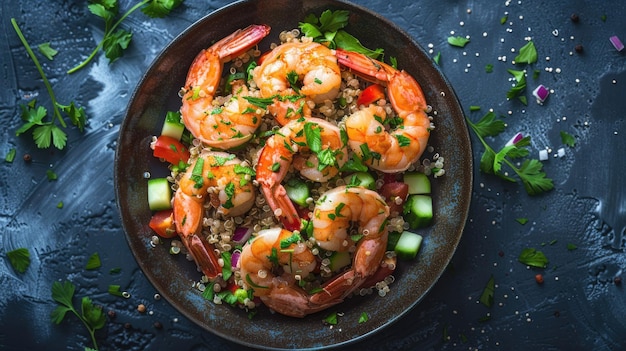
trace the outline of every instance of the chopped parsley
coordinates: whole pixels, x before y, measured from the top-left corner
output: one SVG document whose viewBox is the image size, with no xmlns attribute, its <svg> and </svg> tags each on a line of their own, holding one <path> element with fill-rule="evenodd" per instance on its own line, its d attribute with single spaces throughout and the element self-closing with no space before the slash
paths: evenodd
<svg viewBox="0 0 626 351">
<path fill-rule="evenodd" d="M 310 37 L 317 42 L 328 43 L 331 48 L 340 48 L 349 51 L 361 53 L 375 59 L 381 59 L 384 52 L 380 47 L 374 50 L 364 47 L 357 38 L 342 29 L 347 26 L 350 13 L 345 10 L 336 10 L 338 11 L 325 10 L 318 19 L 313 13 L 305 17 L 304 21 L 299 23 L 299 27 L 301 31 L 305 36 Z"/>
<path fill-rule="evenodd" d="M 93 270 L 101 267 L 101 261 L 98 253 L 96 252 L 89 257 L 85 267 L 86 270 Z"/>
<path fill-rule="evenodd" d="M 547 258 L 542 252 L 537 250 L 533 248 L 524 248 L 521 252 L 518 258 L 518 261 L 529 266 L 541 268 L 546 268 L 548 263 L 549 262 Z"/>
<path fill-rule="evenodd" d="M 447 38 L 447 41 L 450 45 L 459 47 L 463 48 L 466 44 L 470 42 L 471 41 L 467 38 L 459 36 L 451 36 Z"/>
<path fill-rule="evenodd" d="M 50 313 L 51 321 L 55 324 L 60 324 L 66 316 L 67 312 L 71 312 L 78 317 L 85 326 L 90 334 L 93 347 L 96 351 L 98 348 L 95 336 L 96 330 L 103 328 L 106 322 L 106 314 L 102 311 L 102 307 L 94 305 L 92 301 L 89 297 L 83 297 L 81 301 L 81 306 L 80 313 L 73 307 L 73 299 L 75 291 L 75 287 L 71 282 L 67 281 L 62 282 L 55 281 L 52 286 L 52 297 L 59 305 Z"/>
<path fill-rule="evenodd" d="M 493 275 L 491 275 L 489 280 L 484 288 L 482 293 L 479 299 L 480 303 L 486 306 L 486 307 L 490 307 L 493 305 L 494 299 L 495 284 L 495 280 Z"/>
<path fill-rule="evenodd" d="M 537 62 L 537 53 L 536 48 L 533 42 L 534 41 L 530 41 L 519 49 L 519 53 L 514 59 L 515 63 L 524 63 L 531 64 Z"/>
<path fill-rule="evenodd" d="M 543 165 L 538 159 L 525 159 L 519 167 L 511 159 L 522 158 L 529 156 L 530 137 L 525 137 L 513 145 L 506 146 L 497 151 L 490 147 L 484 139 L 487 136 L 495 136 L 502 132 L 505 128 L 504 122 L 496 117 L 495 112 L 489 112 L 474 124 L 469 118 L 466 118 L 468 124 L 485 148 L 480 161 L 480 170 L 484 173 L 493 174 L 505 180 L 516 183 L 517 179 L 509 175 L 501 169 L 504 164 L 512 169 L 519 179 L 523 184 L 526 191 L 529 195 L 536 195 L 550 190 L 554 187 L 552 179 L 547 177 L 543 169 Z"/>
<path fill-rule="evenodd" d="M 562 143 L 570 147 L 574 147 L 576 143 L 576 139 L 571 135 L 568 133 L 564 131 L 560 131 L 560 135 Z"/>
<path fill-rule="evenodd" d="M 5 157 L 5 162 L 11 163 L 14 161 L 16 154 L 16 150 L 15 148 L 11 148 L 8 152 Z"/>
<path fill-rule="evenodd" d="M 13 269 L 19 273 L 24 273 L 30 265 L 30 254 L 28 248 L 20 248 L 13 250 L 6 253 L 8 259 Z"/>
</svg>

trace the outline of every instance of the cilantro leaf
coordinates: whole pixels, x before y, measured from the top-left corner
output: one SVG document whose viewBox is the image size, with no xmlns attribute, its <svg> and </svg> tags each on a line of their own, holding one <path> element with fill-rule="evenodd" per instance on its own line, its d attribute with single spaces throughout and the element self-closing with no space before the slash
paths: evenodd
<svg viewBox="0 0 626 351">
<path fill-rule="evenodd" d="M 524 248 L 518 257 L 518 261 L 529 266 L 541 268 L 546 268 L 549 261 L 546 256 L 542 252 L 537 250 L 533 248 Z"/>
<path fill-rule="evenodd" d="M 86 122 L 86 114 L 84 108 L 75 106 L 74 102 L 71 102 L 70 105 L 62 105 L 57 103 L 57 106 L 68 115 L 72 124 L 79 128 L 79 130 L 83 133 Z"/>
<path fill-rule="evenodd" d="M 531 64 L 537 62 L 537 53 L 536 48 L 533 42 L 534 41 L 530 41 L 526 44 L 520 48 L 519 53 L 514 59 L 515 63 L 524 63 Z"/>
<path fill-rule="evenodd" d="M 480 171 L 487 174 L 494 174 L 503 179 L 512 182 L 517 182 L 516 178 L 510 176 L 501 169 L 505 165 L 514 171 L 523 184 L 526 191 L 529 195 L 536 195 L 550 190 L 554 187 L 552 179 L 548 178 L 542 170 L 543 165 L 536 159 L 526 159 L 519 168 L 509 159 L 525 157 L 529 155 L 530 137 L 524 137 L 515 144 L 504 147 L 497 152 L 486 143 L 484 136 L 491 136 L 499 134 L 505 127 L 504 123 L 496 118 L 494 112 L 488 112 L 479 122 L 473 123 L 468 117 L 466 120 L 471 129 L 476 135 L 485 148 L 480 160 Z"/>
<path fill-rule="evenodd" d="M 570 147 L 574 147 L 576 143 L 576 139 L 571 135 L 568 133 L 564 131 L 560 131 L 560 135 L 562 143 Z"/>
<path fill-rule="evenodd" d="M 122 29 L 117 30 L 117 31 L 106 36 L 103 41 L 103 49 L 105 52 L 105 56 L 109 59 L 111 63 L 113 62 L 122 56 L 123 52 L 128 46 L 132 38 L 132 33 Z"/>
<path fill-rule="evenodd" d="M 71 312 L 81 320 L 89 332 L 95 350 L 99 349 L 98 348 L 95 336 L 95 331 L 104 327 L 106 320 L 106 316 L 101 307 L 94 305 L 90 298 L 84 296 L 81 301 L 81 314 L 73 307 L 73 299 L 75 291 L 75 287 L 71 282 L 67 281 L 61 282 L 55 281 L 52 286 L 51 291 L 53 300 L 60 304 L 50 314 L 51 321 L 55 324 L 61 323 L 66 316 L 67 312 Z"/>
<path fill-rule="evenodd" d="M 487 307 L 491 307 L 493 304 L 494 298 L 495 284 L 495 280 L 493 275 L 491 275 L 490 278 L 487 283 L 483 290 L 479 299 L 480 303 L 481 303 Z"/>
<path fill-rule="evenodd" d="M 321 151 L 322 145 L 321 137 L 321 133 L 320 129 L 318 125 L 313 123 L 304 123 L 304 133 L 307 145 L 312 152 L 317 153 Z"/>
<path fill-rule="evenodd" d="M 305 36 L 313 38 L 313 41 L 329 43 L 330 48 L 341 48 L 348 51 L 352 51 L 361 53 L 375 59 L 382 59 L 383 53 L 383 49 L 379 48 L 375 50 L 364 47 L 357 38 L 343 30 L 348 24 L 349 16 L 349 11 L 341 10 L 334 11 L 326 10 L 320 15 L 319 20 L 315 15 L 310 14 L 305 17 L 304 21 L 299 23 L 300 30 Z"/>
<path fill-rule="evenodd" d="M 384 52 L 383 48 L 378 48 L 374 50 L 369 49 L 362 45 L 358 39 L 345 31 L 341 30 L 336 33 L 334 38 L 337 47 L 350 51 L 361 53 L 371 58 L 376 59 L 381 59 Z"/>
<path fill-rule="evenodd" d="M 508 99 L 512 99 L 518 96 L 525 90 L 526 86 L 526 76 L 524 71 L 508 69 L 507 71 L 515 77 L 516 83 L 507 93 L 506 95 Z"/>
<path fill-rule="evenodd" d="M 450 45 L 459 47 L 463 48 L 466 44 L 470 42 L 470 40 L 464 37 L 458 36 L 451 36 L 447 38 L 447 41 Z"/>
<path fill-rule="evenodd" d="M 14 161 L 16 154 L 16 150 L 15 148 L 11 148 L 8 152 L 5 157 L 5 162 L 11 163 Z"/>
<path fill-rule="evenodd" d="M 28 248 L 19 248 L 14 250 L 7 252 L 7 257 L 14 270 L 20 273 L 24 273 L 30 265 L 30 254 Z"/>
<path fill-rule="evenodd" d="M 49 123 L 36 127 L 33 131 L 33 137 L 36 144 L 38 148 L 46 148 L 50 147 L 51 143 L 58 149 L 62 149 L 66 146 L 67 137 L 66 133 L 62 129 L 55 125 L 50 123 Z"/>
<path fill-rule="evenodd" d="M 323 321 L 325 324 L 332 325 L 336 325 L 338 322 L 338 315 L 336 312 L 332 312 L 323 319 Z"/>
<path fill-rule="evenodd" d="M 548 178 L 542 170 L 543 164 L 539 161 L 535 159 L 530 160 L 525 160 L 517 173 L 520 177 L 528 194 L 535 195 L 548 191 L 554 188 L 552 179 Z"/>
<path fill-rule="evenodd" d="M 152 18 L 162 18 L 167 16 L 172 10 L 180 5 L 184 0 L 151 0 L 146 6 L 141 9 L 143 13 Z"/>
<path fill-rule="evenodd" d="M 44 72 L 42 67 L 19 27 L 16 20 L 12 17 L 11 22 L 16 33 L 41 76 L 43 82 L 50 97 L 53 110 L 52 120 L 48 122 L 43 120 L 47 117 L 47 111 L 44 107 L 36 105 L 36 100 L 33 100 L 26 105 L 21 105 L 22 111 L 21 117 L 26 122 L 16 130 L 16 135 L 18 136 L 34 127 L 33 134 L 33 138 L 38 148 L 48 148 L 52 143 L 57 149 L 62 149 L 66 146 L 67 137 L 66 133 L 55 124 L 57 120 L 62 128 L 67 128 L 64 118 L 61 114 L 59 105 L 56 99 L 52 87 Z M 86 117 L 81 107 L 77 109 L 71 102 L 70 106 L 80 115 L 82 114 L 83 124 Z M 74 123 L 74 118 L 71 113 L 66 111 L 70 116 Z"/>
<path fill-rule="evenodd" d="M 369 320 L 369 316 L 366 312 L 362 312 L 359 317 L 358 322 L 360 324 L 367 322 Z"/>
<path fill-rule="evenodd" d="M 482 137 L 489 136 L 495 136 L 499 134 L 504 131 L 505 127 L 504 121 L 498 119 L 495 113 L 491 111 L 483 116 L 478 122 L 472 124 L 472 128 L 476 133 Z"/>
<path fill-rule="evenodd" d="M 95 251 L 88 259 L 88 261 L 85 267 L 86 270 L 93 270 L 98 268 L 101 267 L 101 261 L 98 253 L 96 252 Z"/>
<path fill-rule="evenodd" d="M 51 47 L 49 42 L 47 42 L 39 45 L 38 44 L 38 49 L 40 53 L 44 55 L 48 60 L 53 60 L 54 56 L 59 52 Z"/>
<path fill-rule="evenodd" d="M 101 42 L 98 44 L 87 58 L 76 66 L 67 71 L 68 74 L 74 73 L 87 65 L 96 55 L 101 48 L 103 49 L 106 57 L 113 62 L 122 56 L 122 52 L 127 48 L 130 43 L 132 36 L 132 32 L 121 29 L 116 30 L 125 18 L 138 9 L 151 18 L 159 18 L 167 16 L 172 10 L 180 5 L 183 0 L 144 0 L 133 6 L 117 19 L 119 13 L 117 0 L 92 0 L 88 7 L 89 11 L 93 14 L 103 19 L 105 23 L 104 36 Z"/>
</svg>

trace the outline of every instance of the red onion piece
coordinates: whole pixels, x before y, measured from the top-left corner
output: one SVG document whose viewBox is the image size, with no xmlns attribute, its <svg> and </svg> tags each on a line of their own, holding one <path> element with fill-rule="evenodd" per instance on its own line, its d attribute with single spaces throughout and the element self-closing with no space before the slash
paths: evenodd
<svg viewBox="0 0 626 351">
<path fill-rule="evenodd" d="M 612 44 L 617 51 L 620 51 L 624 49 L 624 45 L 621 41 L 617 36 L 611 36 L 609 39 Z"/>
<path fill-rule="evenodd" d="M 549 94 L 549 90 L 544 86 L 543 85 L 539 85 L 533 92 L 533 94 L 537 99 L 538 103 L 540 103 L 544 102 L 547 98 Z"/>
<path fill-rule="evenodd" d="M 231 266 L 233 267 L 237 267 L 241 254 L 242 253 L 238 250 L 234 250 L 231 255 Z"/>
<path fill-rule="evenodd" d="M 504 145 L 507 146 L 513 145 L 520 141 L 522 138 L 523 140 L 523 136 L 521 132 L 518 132 Z"/>
<path fill-rule="evenodd" d="M 236 243 L 237 244 L 242 244 L 246 242 L 250 237 L 252 233 L 253 229 L 251 228 L 243 227 L 239 227 L 237 228 L 236 228 L 233 234 L 232 241 Z"/>
</svg>

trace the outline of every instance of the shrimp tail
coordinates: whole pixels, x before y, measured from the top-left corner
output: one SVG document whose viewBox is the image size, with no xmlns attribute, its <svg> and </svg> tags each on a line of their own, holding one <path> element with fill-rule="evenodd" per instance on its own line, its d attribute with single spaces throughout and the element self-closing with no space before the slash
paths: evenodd
<svg viewBox="0 0 626 351">
<path fill-rule="evenodd" d="M 308 294 L 304 290 L 296 288 L 290 285 L 274 287 L 269 295 L 261 296 L 261 299 L 266 306 L 279 313 L 288 316 L 302 318 L 308 315 L 322 310 L 331 306 L 332 305 L 324 304 L 321 305 L 310 302 Z"/>
<path fill-rule="evenodd" d="M 197 198 L 190 196 L 179 190 L 174 194 L 174 215 L 177 231 L 180 235 L 181 240 L 198 266 L 209 279 L 213 279 L 221 272 L 221 268 L 218 262 L 218 259 L 211 245 L 201 236 L 197 234 L 200 229 L 204 209 L 201 201 L 196 200 Z"/>
<path fill-rule="evenodd" d="M 290 230 L 288 231 L 300 230 L 301 226 L 301 222 L 296 209 L 292 202 L 287 195 L 286 190 L 281 184 L 277 184 L 274 186 L 268 186 L 263 184 L 261 188 L 266 199 L 271 209 L 279 209 L 280 213 L 276 216 L 279 218 L 285 229 Z"/>
<path fill-rule="evenodd" d="M 254 24 L 242 29 L 238 30 L 214 44 L 212 47 L 218 48 L 218 55 L 223 63 L 231 60 L 231 59 L 239 56 L 248 50 L 252 46 L 259 42 L 270 33 L 271 27 L 264 24 Z"/>
<path fill-rule="evenodd" d="M 216 278 L 222 271 L 216 254 L 211 245 L 200 235 L 194 234 L 189 236 L 185 236 L 181 238 L 195 262 L 199 266 L 202 271 L 210 280 Z"/>
</svg>

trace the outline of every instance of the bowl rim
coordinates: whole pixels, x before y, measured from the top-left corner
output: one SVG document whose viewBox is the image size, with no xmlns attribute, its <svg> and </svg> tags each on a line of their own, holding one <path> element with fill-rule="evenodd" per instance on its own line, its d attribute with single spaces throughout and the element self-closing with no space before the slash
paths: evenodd
<svg viewBox="0 0 626 351">
<path fill-rule="evenodd" d="M 122 229 L 133 254 L 139 266 L 152 285 L 156 287 L 161 285 L 155 275 L 150 273 L 150 268 L 140 258 L 134 247 L 135 243 L 131 239 L 123 218 L 124 206 L 121 199 L 125 196 L 121 193 L 122 172 L 120 160 L 122 156 L 120 147 L 123 143 L 123 132 L 127 129 L 130 122 L 129 113 L 134 103 L 139 96 L 148 77 L 165 56 L 190 34 L 206 26 L 211 19 L 247 5 L 265 2 L 261 0 L 242 0 L 224 6 L 200 18 L 186 28 L 165 46 L 155 57 L 135 88 L 125 111 L 124 119 L 121 125 L 116 148 L 114 166 L 114 185 L 116 193 L 116 202 L 122 222 Z M 433 70 L 445 87 L 448 95 L 447 100 L 454 112 L 460 112 L 459 118 L 463 119 L 464 133 L 459 133 L 463 140 L 461 144 L 468 148 L 463 152 L 470 157 L 464 160 L 469 171 L 463 174 L 465 187 L 459 196 L 467 200 L 462 209 L 459 221 L 460 227 L 453 243 L 448 243 L 451 249 L 441 261 L 442 265 L 436 274 L 437 278 L 421 295 L 399 313 L 395 315 L 379 326 L 369 331 L 348 340 L 343 340 L 337 343 L 321 346 L 325 348 L 342 346 L 362 340 L 374 334 L 399 320 L 415 307 L 433 287 L 451 260 L 456 251 L 464 230 L 469 213 L 470 203 L 473 184 L 473 162 L 469 132 L 459 100 L 452 86 L 438 66 L 431 64 L 426 70 Z M 405 31 L 379 14 L 360 5 L 342 0 L 326 0 L 327 3 L 336 4 L 340 7 L 349 7 L 374 18 L 384 24 L 412 46 L 425 55 L 426 51 Z M 230 334 L 214 328 L 210 328 L 189 311 L 178 308 L 178 301 L 172 301 L 170 296 L 157 289 L 176 310 L 203 329 L 228 340 L 246 346 L 281 350 L 285 348 L 255 344 L 235 338 Z M 304 348 L 307 349 L 319 349 L 318 345 Z"/>
</svg>

